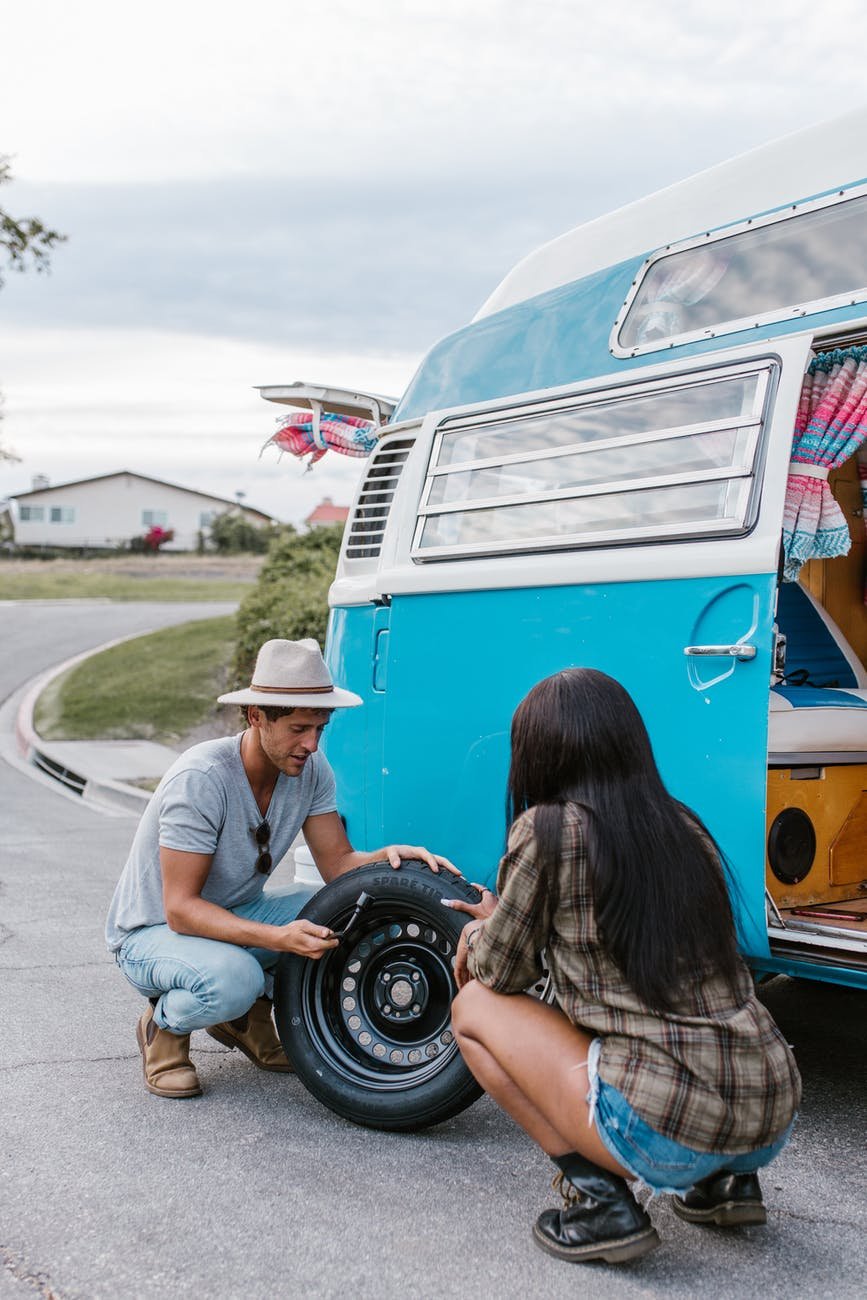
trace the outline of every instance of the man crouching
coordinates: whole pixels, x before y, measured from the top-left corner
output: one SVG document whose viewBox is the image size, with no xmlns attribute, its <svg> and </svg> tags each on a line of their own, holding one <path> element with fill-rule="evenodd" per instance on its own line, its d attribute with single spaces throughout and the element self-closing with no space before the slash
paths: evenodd
<svg viewBox="0 0 867 1300">
<path fill-rule="evenodd" d="M 268 993 L 273 968 L 282 952 L 295 952 L 316 960 L 339 944 L 330 929 L 296 918 L 316 887 L 300 885 L 265 892 L 266 879 L 301 831 L 325 883 L 360 866 L 387 858 L 393 867 L 410 858 L 424 859 L 433 870 L 452 865 L 421 847 L 396 844 L 369 852 L 354 851 L 337 812 L 335 777 L 318 745 L 334 709 L 361 705 L 361 698 L 334 685 L 315 640 L 270 640 L 260 649 L 250 688 L 218 697 L 220 703 L 245 705 L 248 726 L 241 734 L 198 744 L 179 757 L 164 776 L 143 814 L 109 910 L 105 937 L 125 977 L 149 1002 L 136 1027 L 146 1089 L 164 1099 L 199 1096 L 203 1090 L 189 1055 L 190 1031 L 204 1029 L 221 1044 L 241 1050 L 258 1068 L 274 1071 L 292 1070 L 275 1032 Z"/>
</svg>

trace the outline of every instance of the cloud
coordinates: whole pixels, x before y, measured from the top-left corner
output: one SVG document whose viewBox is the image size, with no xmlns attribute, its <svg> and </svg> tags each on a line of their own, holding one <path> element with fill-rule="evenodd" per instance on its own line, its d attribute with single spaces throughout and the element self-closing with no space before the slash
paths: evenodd
<svg viewBox="0 0 867 1300">
<path fill-rule="evenodd" d="M 251 503 L 296 519 L 326 494 L 345 501 L 359 470 L 354 464 L 324 461 L 312 474 L 254 459 L 274 420 L 249 385 L 305 377 L 400 393 L 426 348 L 470 319 L 517 260 L 577 224 L 759 143 L 861 102 L 867 11 L 858 0 L 735 0 L 716 10 L 682 0 L 621 0 L 616 6 L 581 0 L 373 0 L 361 7 L 349 0 L 247 0 L 243 12 L 227 0 L 202 6 L 157 0 L 131 17 L 111 0 L 42 0 L 38 21 L 21 5 L 4 14 L 5 63 L 0 91 L 1 149 L 13 154 L 17 179 L 1 196 L 12 212 L 34 212 L 69 235 L 48 277 L 11 275 L 0 297 L 0 382 L 7 396 L 3 435 L 26 459 L 21 467 L 1 467 L 0 491 L 28 485 L 30 472 L 46 471 L 56 480 L 128 466 L 228 495 L 244 489 Z"/>
<path fill-rule="evenodd" d="M 291 349 L 247 341 L 142 330 L 122 331 L 0 328 L 0 355 L 10 379 L 6 383 L 2 440 L 22 457 L 21 464 L 0 464 L 0 498 L 29 488 L 33 474 L 46 473 L 54 484 L 126 468 L 230 498 L 240 489 L 249 504 L 297 524 L 327 494 L 340 504 L 349 504 L 364 462 L 330 453 L 308 473 L 304 464 L 271 448 L 259 454 L 286 409 L 263 401 L 253 386 L 307 378 L 398 395 L 407 383 L 419 358 L 405 353 L 362 358 L 332 350 Z"/>
<path fill-rule="evenodd" d="M 10 277 L 2 298 L 3 315 L 29 325 L 63 325 L 69 328 L 148 328 L 303 345 L 316 344 L 368 353 L 383 349 L 423 349 L 469 320 L 519 258 L 576 225 L 713 161 L 709 140 L 678 140 L 672 149 L 647 147 L 653 129 L 661 141 L 672 139 L 673 123 L 660 116 L 646 120 L 641 149 L 635 140 L 614 150 L 585 127 L 579 128 L 558 162 L 538 153 L 520 169 L 498 170 L 485 158 L 471 175 L 458 168 L 422 180 L 409 174 L 336 177 L 327 182 L 315 175 L 132 185 L 16 185 L 14 210 L 35 212 L 70 236 L 56 252 L 50 277 Z M 719 141 L 718 156 L 731 152 Z"/>
<path fill-rule="evenodd" d="M 374 352 L 381 348 L 423 349 L 470 319 L 518 259 L 572 227 L 706 166 L 861 100 L 867 12 L 856 0 L 832 0 L 820 8 L 805 0 L 735 0 L 719 11 L 676 0 L 654 6 L 635 0 L 608 7 L 585 0 L 478 0 L 468 7 L 459 0 L 373 0 L 361 8 L 347 0 L 248 1 L 242 22 L 229 0 L 213 0 L 204 23 L 200 7 L 154 0 L 127 35 L 110 0 L 83 0 L 73 14 L 61 0 L 44 0 L 39 27 L 53 32 L 47 43 L 25 9 L 4 16 L 4 35 L 17 56 L 6 64 L 0 92 L 1 147 L 17 154 L 18 182 L 3 191 L 13 211 L 34 211 L 71 237 L 57 252 L 51 279 L 11 277 L 0 304 L 5 317 L 32 326 L 153 329 Z M 829 105 L 827 63 L 814 55 L 831 41 L 834 51 L 833 106 Z M 29 93 L 38 68 L 40 94 Z"/>
<path fill-rule="evenodd" d="M 57 251 L 50 279 L 10 278 L 3 299 L 4 312 L 23 322 L 81 327 L 130 325 L 299 343 L 325 343 L 368 351 L 397 346 L 420 348 L 465 323 L 518 256 L 577 221 L 586 205 L 572 185 L 561 187 L 542 204 L 510 203 L 503 182 L 488 186 L 454 177 L 448 185 L 323 185 L 316 177 L 294 182 L 254 178 L 239 182 L 111 187 L 19 186 L 18 208 L 38 212 L 69 235 L 69 242 Z"/>
<path fill-rule="evenodd" d="M 139 181 L 203 179 L 224 176 L 414 177 L 473 171 L 481 163 L 501 171 L 544 151 L 552 164 L 568 160 L 575 131 L 583 125 L 611 140 L 640 141 L 649 118 L 679 114 L 680 134 L 702 132 L 710 117 L 725 123 L 749 115 L 768 135 L 806 122 L 829 96 L 827 52 L 832 49 L 834 110 L 862 95 L 862 56 L 867 19 L 859 0 L 762 0 L 733 0 L 717 9 L 687 0 L 623 0 L 607 6 L 594 0 L 473 0 L 370 0 L 362 7 L 350 0 L 247 0 L 242 14 L 231 0 L 214 0 L 207 6 L 156 0 L 130 17 L 112 0 L 41 0 L 38 23 L 25 5 L 4 13 L 4 45 L 15 54 L 5 61 L 0 100 L 6 147 L 21 156 L 21 174 L 35 179 Z"/>
</svg>

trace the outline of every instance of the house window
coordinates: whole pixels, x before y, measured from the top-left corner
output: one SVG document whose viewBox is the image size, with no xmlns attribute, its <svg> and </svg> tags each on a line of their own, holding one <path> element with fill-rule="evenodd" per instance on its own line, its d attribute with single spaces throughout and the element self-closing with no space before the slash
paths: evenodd
<svg viewBox="0 0 867 1300">
<path fill-rule="evenodd" d="M 44 507 L 35 505 L 22 505 L 20 508 L 20 522 L 44 522 Z"/>
<path fill-rule="evenodd" d="M 149 528 L 154 526 L 165 527 L 168 521 L 167 511 L 157 510 L 143 510 L 141 522 L 143 527 Z"/>
<path fill-rule="evenodd" d="M 715 372 L 710 376 L 594 393 L 560 403 L 443 421 L 436 435 L 420 507 L 412 555 L 418 561 L 653 540 L 708 537 L 744 532 L 750 522 L 762 429 L 773 366 L 768 364 Z"/>
<path fill-rule="evenodd" d="M 50 523 L 71 524 L 75 522 L 75 508 L 52 506 L 50 509 Z"/>
<path fill-rule="evenodd" d="M 199 527 L 203 529 L 211 526 L 217 514 L 217 510 L 208 510 L 200 512 L 199 519 Z"/>
</svg>

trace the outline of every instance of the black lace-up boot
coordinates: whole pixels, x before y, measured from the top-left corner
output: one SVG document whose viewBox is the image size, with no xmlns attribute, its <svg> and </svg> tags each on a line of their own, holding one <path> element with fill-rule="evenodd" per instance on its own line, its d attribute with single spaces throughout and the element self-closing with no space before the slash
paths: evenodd
<svg viewBox="0 0 867 1300">
<path fill-rule="evenodd" d="M 737 1174 L 724 1170 L 698 1182 L 682 1196 L 674 1196 L 673 1209 L 679 1217 L 691 1223 L 726 1227 L 766 1223 L 767 1218 L 758 1177 L 755 1173 Z"/>
<path fill-rule="evenodd" d="M 551 1185 L 562 1194 L 563 1209 L 542 1211 L 532 1232 L 537 1245 L 548 1253 L 567 1261 L 580 1262 L 595 1260 L 618 1263 L 636 1259 L 660 1245 L 658 1235 L 645 1211 L 634 1198 L 625 1180 L 571 1153 L 569 1157 L 569 1174 L 559 1173 Z"/>
</svg>

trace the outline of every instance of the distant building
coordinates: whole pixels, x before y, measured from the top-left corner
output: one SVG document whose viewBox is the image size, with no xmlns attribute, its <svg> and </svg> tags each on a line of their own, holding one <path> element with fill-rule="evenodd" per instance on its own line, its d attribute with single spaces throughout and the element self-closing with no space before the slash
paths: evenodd
<svg viewBox="0 0 867 1300">
<path fill-rule="evenodd" d="M 196 549 L 200 533 L 206 537 L 214 517 L 231 509 L 250 522 L 260 526 L 272 522 L 272 517 L 263 512 L 217 496 L 125 470 L 50 487 L 40 475 L 30 491 L 9 496 L 17 546 L 113 549 L 145 534 L 154 526 L 174 531 L 174 538 L 161 549 L 172 551 L 187 551 Z"/>
<path fill-rule="evenodd" d="M 304 522 L 309 528 L 340 523 L 345 523 L 350 513 L 350 507 L 335 505 L 330 497 L 325 497 L 314 509 Z"/>
</svg>

